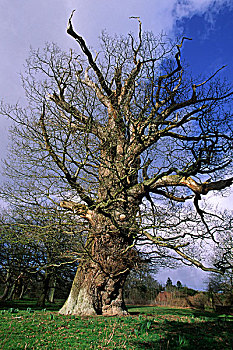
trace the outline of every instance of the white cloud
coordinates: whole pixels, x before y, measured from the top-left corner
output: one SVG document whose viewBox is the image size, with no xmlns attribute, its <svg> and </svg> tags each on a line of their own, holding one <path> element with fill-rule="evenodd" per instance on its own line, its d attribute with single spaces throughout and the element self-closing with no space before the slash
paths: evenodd
<svg viewBox="0 0 233 350">
<path fill-rule="evenodd" d="M 174 2 L 173 19 L 175 24 L 175 20 L 187 19 L 191 18 L 195 15 L 203 16 L 208 24 L 213 27 L 215 23 L 216 17 L 222 9 L 227 8 L 232 9 L 233 5 L 232 0 L 178 0 Z"/>
<path fill-rule="evenodd" d="M 91 0 L 67 0 L 66 5 L 67 11 L 71 11 L 76 8 L 77 12 L 74 19 L 83 35 L 85 35 L 91 39 L 99 35 L 102 29 L 106 28 L 109 33 L 122 33 L 126 34 L 129 30 L 136 30 L 136 22 L 128 20 L 131 15 L 140 16 L 142 20 L 144 29 L 152 30 L 155 34 L 164 31 L 171 34 L 173 30 L 177 20 L 191 18 L 195 15 L 202 15 L 209 23 L 214 24 L 216 14 L 222 9 L 227 6 L 233 8 L 232 0 L 143 0 L 101 0 L 97 1 Z"/>
<path fill-rule="evenodd" d="M 231 6 L 232 8 L 232 1 L 230 0 L 187 0 L 189 1 L 183 0 L 176 0 L 178 1 L 174 1 L 174 7 L 175 15 L 179 17 L 191 17 L 196 14 L 200 15 L 205 14 L 212 13 L 216 13 L 220 11 L 224 6 Z"/>
<path fill-rule="evenodd" d="M 217 194 L 210 193 L 206 198 L 207 202 L 208 203 L 216 209 L 216 211 L 222 211 L 226 209 L 232 211 L 233 209 L 233 191 L 231 188 L 227 188 L 227 189 Z"/>
</svg>

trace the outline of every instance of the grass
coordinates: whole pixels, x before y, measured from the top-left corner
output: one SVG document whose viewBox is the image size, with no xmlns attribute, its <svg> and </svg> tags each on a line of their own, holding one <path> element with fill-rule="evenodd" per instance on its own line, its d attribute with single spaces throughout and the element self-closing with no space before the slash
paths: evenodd
<svg viewBox="0 0 233 350">
<path fill-rule="evenodd" d="M 130 316 L 122 317 L 86 317 L 64 316 L 58 315 L 57 310 L 61 305 L 47 305 L 45 310 L 37 310 L 33 299 L 25 302 L 11 303 L 0 305 L 0 349 L 31 349 L 52 349 L 56 350 L 75 349 L 104 349 L 108 350 L 125 349 L 131 350 L 155 349 L 159 350 L 176 349 L 209 349 L 213 350 L 233 349 L 233 316 L 226 316 L 220 317 L 214 313 L 187 309 L 148 307 L 129 307 Z"/>
</svg>

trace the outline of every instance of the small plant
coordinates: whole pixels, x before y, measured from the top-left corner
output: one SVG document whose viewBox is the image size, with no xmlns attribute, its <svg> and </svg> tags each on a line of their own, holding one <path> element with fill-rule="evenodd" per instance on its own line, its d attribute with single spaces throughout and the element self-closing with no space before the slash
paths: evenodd
<svg viewBox="0 0 233 350">
<path fill-rule="evenodd" d="M 138 328 L 134 330 L 135 335 L 138 336 L 140 335 L 138 334 L 142 334 L 150 330 L 150 329 L 152 325 L 152 320 L 144 319 L 142 315 L 139 315 L 139 317 L 140 323 Z"/>
<path fill-rule="evenodd" d="M 13 308 L 9 308 L 8 312 L 11 313 L 18 313 L 19 311 L 19 309 Z"/>
<path fill-rule="evenodd" d="M 34 309 L 33 311 L 31 307 L 29 307 L 25 310 L 29 313 L 33 313 L 34 311 Z"/>
<path fill-rule="evenodd" d="M 180 346 L 186 346 L 188 343 L 185 337 L 184 337 L 180 335 L 179 336 L 178 341 Z"/>
</svg>

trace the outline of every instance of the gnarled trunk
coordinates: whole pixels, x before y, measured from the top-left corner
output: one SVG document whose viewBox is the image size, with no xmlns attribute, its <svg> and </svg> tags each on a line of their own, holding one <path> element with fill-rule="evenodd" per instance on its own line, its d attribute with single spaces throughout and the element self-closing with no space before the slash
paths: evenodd
<svg viewBox="0 0 233 350">
<path fill-rule="evenodd" d="M 67 314 L 84 315 L 124 315 L 128 313 L 123 299 L 123 288 L 127 273 L 121 275 L 117 277 L 111 277 L 101 273 L 97 267 L 84 265 L 78 268 L 69 296 L 64 305 L 59 312 L 60 314 L 69 315 Z"/>
<path fill-rule="evenodd" d="M 138 229 L 135 216 L 139 208 L 141 199 L 128 194 L 126 190 L 130 183 L 137 184 L 137 171 L 140 166 L 140 159 L 137 158 L 132 160 L 129 175 L 125 170 L 124 162 L 127 158 L 124 152 L 124 137 L 117 135 L 119 129 L 115 122 L 115 115 L 110 108 L 109 131 L 112 138 L 114 132 L 117 137 L 108 139 L 101 147 L 101 158 L 105 161 L 99 168 L 99 178 L 98 199 L 100 207 L 93 210 L 83 209 L 82 205 L 76 207 L 76 213 L 88 220 L 90 225 L 85 254 L 86 256 L 80 263 L 68 298 L 59 313 L 64 314 L 91 315 L 124 315 L 128 313 L 123 298 L 123 289 L 125 281 L 136 261 L 138 261 L 138 255 L 136 251 L 133 247 L 134 238 Z M 61 206 L 69 208 L 69 205 L 63 201 Z M 112 163 L 116 165 L 112 169 Z"/>
<path fill-rule="evenodd" d="M 83 315 L 124 315 L 128 313 L 123 299 L 123 289 L 125 281 L 133 265 L 137 259 L 137 254 L 135 250 L 131 248 L 132 240 L 127 234 L 128 230 L 118 229 L 111 224 L 111 221 L 99 214 L 96 218 L 90 233 L 86 248 L 88 253 L 86 258 L 81 261 L 76 274 L 69 296 L 64 305 L 59 312 L 66 315 L 70 314 Z"/>
</svg>

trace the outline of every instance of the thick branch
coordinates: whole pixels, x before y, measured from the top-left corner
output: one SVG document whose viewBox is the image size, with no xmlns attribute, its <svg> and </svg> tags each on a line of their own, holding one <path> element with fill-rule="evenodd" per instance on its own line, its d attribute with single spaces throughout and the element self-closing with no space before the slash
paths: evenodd
<svg viewBox="0 0 233 350">
<path fill-rule="evenodd" d="M 138 61 L 135 68 L 133 69 L 132 70 L 122 89 L 122 91 L 120 96 L 118 99 L 118 103 L 120 104 L 124 104 L 128 97 L 129 101 L 131 99 L 133 94 L 135 81 L 140 71 L 142 64 L 140 61 Z"/>
<path fill-rule="evenodd" d="M 177 186 L 182 186 L 187 187 L 193 191 L 194 193 L 206 195 L 209 192 L 213 190 L 221 190 L 232 185 L 233 181 L 233 177 L 228 179 L 209 183 L 200 183 L 196 182 L 193 178 L 189 177 L 183 177 L 179 175 L 169 175 L 161 178 L 156 181 L 155 179 L 152 179 L 148 181 L 148 186 L 152 192 L 158 188 L 160 187 Z"/>
<path fill-rule="evenodd" d="M 183 196 L 181 197 L 176 196 L 171 193 L 158 189 L 153 191 L 155 192 L 153 193 L 161 195 L 169 199 L 171 199 L 178 202 L 185 202 L 186 200 L 194 198 L 193 197 L 193 195 L 184 197 Z"/>
<path fill-rule="evenodd" d="M 229 178 L 230 179 L 215 181 L 216 182 L 200 183 L 196 182 L 192 177 L 187 177 L 180 175 L 166 175 L 161 177 L 157 176 L 151 179 L 147 180 L 142 183 L 136 185 L 129 189 L 129 194 L 139 197 L 139 198 L 145 196 L 148 192 L 157 193 L 158 189 L 162 187 L 180 187 L 180 186 L 189 188 L 193 193 L 197 194 L 201 194 L 205 195 L 211 191 L 216 190 L 221 190 L 231 186 L 233 183 L 233 177 Z"/>
<path fill-rule="evenodd" d="M 158 80 L 158 86 L 155 97 L 156 101 L 156 105 L 158 106 L 161 104 L 160 99 L 160 92 L 162 87 L 162 83 L 164 79 L 168 79 L 173 76 L 178 72 L 182 70 L 182 67 L 180 62 L 181 54 L 180 48 L 181 48 L 185 39 L 192 40 L 186 37 L 183 37 L 181 42 L 180 45 L 176 45 L 178 50 L 175 56 L 176 61 L 177 65 L 177 67 L 171 72 L 167 74 L 160 76 Z"/>
<path fill-rule="evenodd" d="M 76 40 L 80 47 L 83 52 L 87 57 L 90 65 L 96 74 L 98 78 L 98 80 L 102 88 L 110 99 L 114 98 L 113 97 L 113 93 L 111 89 L 108 86 L 99 68 L 96 64 L 94 59 L 83 38 L 74 31 L 73 28 L 71 20 L 72 20 L 73 14 L 75 10 L 73 10 L 68 22 L 67 31 L 67 33 L 73 37 Z"/>
<path fill-rule="evenodd" d="M 139 43 L 136 49 L 134 47 L 134 41 L 132 35 L 130 34 L 132 41 L 132 49 L 134 52 L 134 62 L 136 66 L 137 62 L 137 56 L 139 51 L 141 47 L 142 41 L 142 24 L 140 20 L 140 17 L 131 16 L 130 19 L 137 19 L 139 23 Z"/>
<path fill-rule="evenodd" d="M 104 94 L 97 84 L 92 81 L 89 77 L 88 74 L 88 70 L 90 69 L 90 65 L 85 71 L 85 80 L 82 82 L 85 84 L 89 87 L 95 92 L 97 97 L 101 103 L 102 103 L 107 107 L 108 107 L 110 103 L 109 98 L 105 95 Z"/>
<path fill-rule="evenodd" d="M 61 207 L 72 211 L 76 214 L 83 218 L 87 220 L 92 224 L 93 224 L 93 211 L 89 209 L 88 208 L 86 205 L 78 203 L 71 201 L 61 201 L 60 204 Z"/>
</svg>

